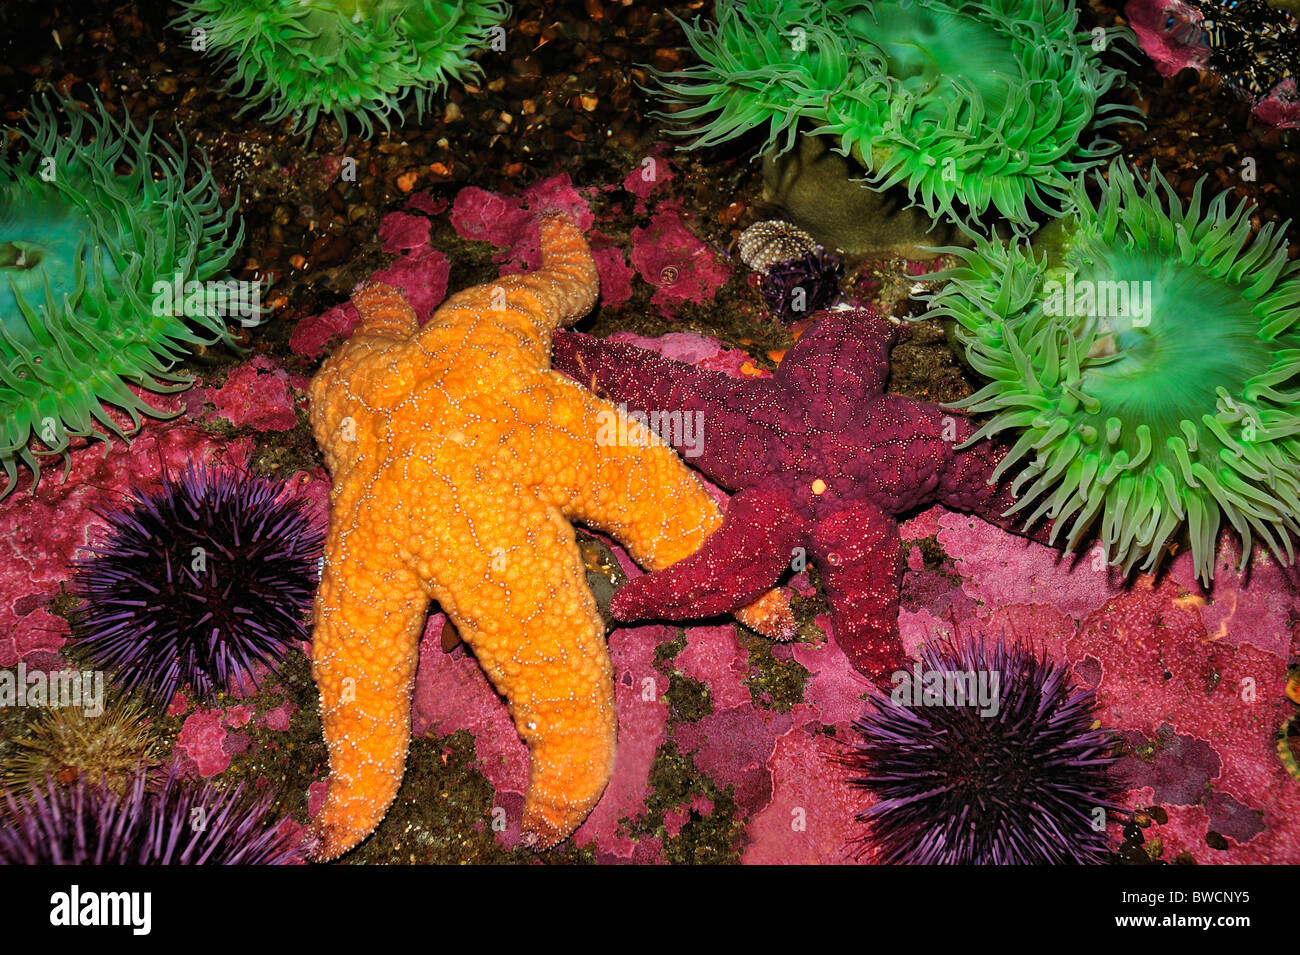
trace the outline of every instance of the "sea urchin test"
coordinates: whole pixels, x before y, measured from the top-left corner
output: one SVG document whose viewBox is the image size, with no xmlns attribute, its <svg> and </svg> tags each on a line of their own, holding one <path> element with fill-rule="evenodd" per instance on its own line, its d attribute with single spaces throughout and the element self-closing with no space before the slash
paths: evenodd
<svg viewBox="0 0 1300 955">
<path fill-rule="evenodd" d="M 55 99 L 30 109 L 28 128 L 19 133 L 21 155 L 0 155 L 0 458 L 7 480 L 0 497 L 15 488 L 20 460 L 39 477 L 38 454 L 66 454 L 73 438 L 125 437 L 139 427 L 140 415 L 170 416 L 144 402 L 127 384 L 162 394 L 187 388 L 191 380 L 171 370 L 191 347 L 233 341 L 225 318 L 256 321 L 256 284 L 225 282 L 228 263 L 242 242 L 242 226 L 231 235 L 235 211 L 222 209 L 218 187 L 204 159 L 194 186 L 186 187 L 187 154 L 183 140 L 179 152 L 146 129 L 112 119 L 97 99 L 87 113 L 69 99 Z M 132 427 L 123 429 L 102 406 L 114 406 L 130 415 Z M 215 282 L 222 286 L 219 303 L 193 291 Z M 190 291 L 160 305 L 159 290 L 178 288 Z M 71 124 L 66 136 L 59 132 L 60 114 Z"/>
<path fill-rule="evenodd" d="M 1036 505 L 1025 525 L 1054 518 L 1053 537 L 1069 524 L 1069 550 L 1094 529 L 1110 563 L 1153 571 L 1186 527 L 1198 578 L 1212 580 L 1221 515 L 1240 533 L 1243 567 L 1256 534 L 1279 556 L 1292 557 L 1291 533 L 1300 532 L 1300 288 L 1300 264 L 1287 260 L 1286 224 L 1264 224 L 1252 241 L 1251 204 L 1242 202 L 1229 211 L 1227 191 L 1205 201 L 1203 178 L 1186 205 L 1158 171 L 1145 181 L 1115 162 L 1094 203 L 1082 178 L 1073 187 L 1074 208 L 1033 246 L 980 240 L 973 250 L 949 249 L 961 262 L 938 276 L 951 280 L 934 296 L 932 314 L 952 320 L 955 337 L 972 367 L 990 381 L 960 407 L 994 415 L 969 441 L 1007 430 L 1018 438 L 994 477 L 1016 467 L 1014 515 Z"/>
</svg>

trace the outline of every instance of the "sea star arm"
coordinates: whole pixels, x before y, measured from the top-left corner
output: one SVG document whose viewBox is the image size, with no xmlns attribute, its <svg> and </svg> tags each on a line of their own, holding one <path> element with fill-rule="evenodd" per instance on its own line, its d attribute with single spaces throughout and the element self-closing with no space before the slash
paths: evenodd
<svg viewBox="0 0 1300 955">
<path fill-rule="evenodd" d="M 697 552 L 666 569 L 632 580 L 616 594 L 610 608 L 618 619 L 631 620 L 647 618 L 686 619 L 728 612 L 774 586 L 795 555 L 794 550 L 804 540 L 804 524 L 792 510 L 783 493 L 752 488 L 733 497 L 721 526 Z M 793 630 L 783 636 L 793 636 Z"/>
<path fill-rule="evenodd" d="M 661 356 L 628 343 L 612 342 L 561 329 L 554 337 L 552 367 L 572 376 L 599 396 L 627 404 L 632 411 L 661 415 L 656 432 L 685 455 L 688 461 L 714 480 L 733 490 L 749 485 L 754 462 L 766 461 L 779 424 L 779 390 L 768 379 L 739 379 Z"/>
<path fill-rule="evenodd" d="M 530 456 L 544 465 L 535 478 L 546 499 L 560 507 L 567 518 L 596 527 L 622 542 L 638 565 L 657 572 L 689 557 L 724 523 L 721 510 L 678 456 L 634 421 L 627 420 L 618 409 L 564 378 L 549 376 L 553 382 L 546 428 L 533 431 L 532 440 L 545 444 L 547 452 L 534 447 Z M 735 616 L 748 626 L 775 639 L 788 639 L 794 635 L 795 623 L 786 594 L 774 589 L 736 610 Z"/>
<path fill-rule="evenodd" d="M 889 352 L 897 337 L 897 327 L 870 308 L 829 311 L 802 336 L 783 358 L 775 377 L 776 383 L 788 388 L 810 407 L 832 404 L 837 408 L 858 405 L 865 399 L 883 392 L 889 369 Z"/>
<path fill-rule="evenodd" d="M 946 507 L 976 515 L 999 527 L 1043 544 L 1052 544 L 1052 522 L 1035 515 L 1032 523 L 1027 526 L 1024 505 L 1017 505 L 1017 499 L 1011 490 L 1016 473 L 1000 475 L 995 483 L 989 483 L 1008 451 L 1007 445 L 986 438 L 966 448 L 959 447 L 975 429 L 964 416 L 948 412 L 955 423 L 952 429 L 954 435 L 953 448 L 945 464 L 935 498 Z"/>
<path fill-rule="evenodd" d="M 879 683 L 887 685 L 889 675 L 904 661 L 898 633 L 898 620 L 901 541 L 895 519 L 880 508 L 864 500 L 850 503 L 818 522 L 813 533 L 814 554 L 829 604 L 836 640 L 856 669 Z"/>
<path fill-rule="evenodd" d="M 331 522 L 315 611 L 316 621 L 312 641 L 312 670 L 320 692 L 322 729 L 330 754 L 330 781 L 326 801 L 313 823 L 319 840 L 313 854 L 319 859 L 330 859 L 355 846 L 381 821 L 401 784 L 410 733 L 410 714 L 419 639 L 429 601 L 413 571 L 394 558 L 400 535 L 374 534 L 375 526 L 351 521 L 346 508 L 339 508 Z M 359 497 L 356 508 L 370 506 L 369 495 Z"/>
<path fill-rule="evenodd" d="M 483 350 L 482 361 L 490 365 L 503 359 L 543 367 L 548 361 L 552 331 L 585 315 L 595 303 L 598 292 L 598 274 L 584 235 L 565 214 L 551 213 L 540 217 L 541 268 L 532 272 L 500 276 L 495 282 L 462 290 L 446 300 L 426 327 L 425 336 L 439 339 L 450 329 L 457 330 L 469 350 Z"/>
<path fill-rule="evenodd" d="M 572 528 L 558 509 L 538 499 L 528 487 L 507 487 L 460 502 L 453 511 L 432 517 L 418 561 L 431 576 L 431 593 L 451 618 L 497 690 L 507 699 L 517 730 L 531 752 L 531 776 L 522 826 L 540 848 L 555 845 L 570 834 L 596 804 L 612 772 L 616 735 L 612 671 L 605 642 L 604 625 L 586 584 L 585 571 Z"/>
</svg>

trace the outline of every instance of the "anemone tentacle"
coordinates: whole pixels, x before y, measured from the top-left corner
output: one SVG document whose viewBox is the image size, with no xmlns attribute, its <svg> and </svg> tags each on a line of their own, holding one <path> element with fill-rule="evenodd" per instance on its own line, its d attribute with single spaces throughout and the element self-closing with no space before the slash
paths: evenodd
<svg viewBox="0 0 1300 955">
<path fill-rule="evenodd" d="M 295 133 L 310 133 L 322 116 L 333 117 L 346 139 L 349 119 L 369 138 L 377 121 L 386 129 L 403 98 L 410 97 L 420 118 L 451 80 L 462 81 L 482 76 L 482 69 L 468 55 L 489 42 L 489 31 L 508 18 L 510 7 L 502 0 L 271 0 L 191 0 L 172 24 L 218 55 L 223 67 L 232 71 L 223 90 L 248 101 L 238 115 L 265 104 L 264 121 L 275 124 L 291 116 Z"/>
<path fill-rule="evenodd" d="M 1202 177 L 1186 206 L 1158 169 L 1144 181 L 1116 160 L 1093 201 L 1082 176 L 1071 190 L 1072 211 L 1054 227 L 1042 253 L 1024 244 L 979 240 L 973 250 L 949 249 L 959 264 L 934 276 L 950 281 L 932 297 L 931 315 L 949 319 L 968 362 L 990 382 L 958 406 L 992 416 L 970 440 L 1005 431 L 1020 433 L 1001 469 L 1022 468 L 1013 487 L 1028 527 L 1044 516 L 1055 519 L 1054 535 L 1068 525 L 1068 550 L 1094 531 L 1110 564 L 1152 572 L 1186 529 L 1199 579 L 1213 579 L 1216 541 L 1222 517 L 1241 535 L 1243 568 L 1257 536 L 1281 559 L 1293 559 L 1292 534 L 1300 533 L 1300 263 L 1288 259 L 1286 225 L 1265 224 L 1251 240 L 1251 204 L 1243 202 L 1230 209 L 1228 191 L 1207 200 Z"/>
<path fill-rule="evenodd" d="M 97 99 L 88 113 L 65 97 L 38 102 L 29 112 L 28 128 L 19 132 L 23 155 L 0 154 L 0 463 L 8 479 L 0 498 L 14 489 L 21 461 L 39 477 L 38 455 L 67 454 L 72 438 L 127 437 L 138 428 L 142 415 L 170 417 L 130 390 L 128 383 L 158 394 L 187 388 L 190 380 L 171 369 L 192 347 L 234 341 L 223 316 L 234 308 L 255 317 L 261 312 L 246 294 L 234 290 L 225 310 L 205 300 L 179 303 L 175 308 L 155 308 L 155 282 L 206 282 L 222 276 L 244 236 L 233 209 L 222 209 L 220 191 L 204 158 L 194 185 L 186 187 L 189 152 L 183 140 L 178 150 L 154 134 L 152 123 L 141 130 L 127 116 L 120 122 L 111 118 Z M 101 407 L 106 403 L 126 413 L 133 425 L 123 429 Z M 60 132 L 59 115 L 68 117 L 68 131 Z"/>
<path fill-rule="evenodd" d="M 766 128 L 765 150 L 789 151 L 802 125 L 837 142 L 837 150 L 858 160 L 867 169 L 866 185 L 882 190 L 900 183 L 931 218 L 949 217 L 969 232 L 990 208 L 1023 230 L 1037 214 L 1060 215 L 1074 174 L 1103 162 L 1118 146 L 1105 138 L 1083 144 L 1086 133 L 1117 122 L 1139 121 L 1134 107 L 1101 101 L 1124 81 L 1121 70 L 1101 64 L 1097 50 L 1132 38 L 1126 29 L 1079 32 L 1077 10 L 1067 0 L 871 0 L 718 0 L 715 23 L 681 23 L 699 64 L 673 73 L 654 71 L 661 95 L 685 107 L 666 116 L 679 127 L 671 132 L 693 137 L 691 148 L 717 146 L 756 128 Z"/>
</svg>

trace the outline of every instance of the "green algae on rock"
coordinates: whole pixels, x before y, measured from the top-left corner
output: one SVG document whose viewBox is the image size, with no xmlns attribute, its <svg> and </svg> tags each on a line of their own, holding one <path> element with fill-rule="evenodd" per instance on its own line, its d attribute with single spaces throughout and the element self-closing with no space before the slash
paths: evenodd
<svg viewBox="0 0 1300 955">
<path fill-rule="evenodd" d="M 758 127 L 767 131 L 765 149 L 789 152 L 802 126 L 824 136 L 866 168 L 865 184 L 880 191 L 902 183 L 912 200 L 934 218 L 947 217 L 968 230 L 990 209 L 1025 229 L 1036 214 L 1060 214 L 1072 174 L 1100 163 L 1118 148 L 1110 141 L 1082 142 L 1089 130 L 1137 117 L 1132 107 L 1099 102 L 1123 81 L 1122 71 L 1101 64 L 1098 52 L 1128 33 L 1122 30 L 1079 31 L 1077 10 L 1065 0 L 756 0 L 718 0 L 715 24 L 682 24 L 700 64 L 675 73 L 655 72 L 663 98 L 683 105 L 670 119 L 687 125 L 695 147 L 717 146 Z"/>
<path fill-rule="evenodd" d="M 482 76 L 482 70 L 468 55 L 492 41 L 491 31 L 506 19 L 510 7 L 502 0 L 414 0 L 192 0 L 172 25 L 189 35 L 194 49 L 216 53 L 232 73 L 224 90 L 249 101 L 241 111 L 266 104 L 265 121 L 275 123 L 292 116 L 295 133 L 310 133 L 322 115 L 334 118 L 346 139 L 349 118 L 369 137 L 376 119 L 386 130 L 401 101 L 409 95 L 421 117 L 450 81 Z"/>
<path fill-rule="evenodd" d="M 1070 523 L 1067 546 L 1071 551 L 1093 526 L 1110 564 L 1153 571 L 1186 526 L 1199 579 L 1212 580 L 1220 516 L 1225 516 L 1243 540 L 1243 567 L 1257 534 L 1277 556 L 1292 559 L 1291 534 L 1300 530 L 1300 263 L 1288 261 L 1285 225 L 1265 224 L 1252 242 L 1251 204 L 1228 209 L 1228 191 L 1205 201 L 1203 177 L 1186 206 L 1158 170 L 1145 181 L 1116 160 L 1094 203 L 1082 177 L 1073 187 L 1073 210 L 1046 231 L 1040 252 L 1027 244 L 978 241 L 974 250 L 951 249 L 959 264 L 935 276 L 951 281 L 932 297 L 932 315 L 952 320 L 956 340 L 970 365 L 990 382 L 958 406 L 994 415 L 969 442 L 1006 430 L 1018 439 L 994 476 L 1022 466 L 1013 486 L 1015 513 L 1039 502 L 1025 524 L 1054 518 L 1053 537 Z"/>
<path fill-rule="evenodd" d="M 14 489 L 21 461 L 39 478 L 38 455 L 67 454 L 72 438 L 126 437 L 140 427 L 140 416 L 171 417 L 143 401 L 127 384 L 160 394 L 182 390 L 192 382 L 171 369 L 193 347 L 234 341 L 225 317 L 237 315 L 247 325 L 260 318 L 260 286 L 223 280 L 229 261 L 244 239 L 242 225 L 230 235 L 236 213 L 221 208 L 219 188 L 204 157 L 199 158 L 196 184 L 186 187 L 188 155 L 183 139 L 179 152 L 153 133 L 152 123 L 141 131 L 128 118 L 114 121 L 98 99 L 84 112 L 73 100 L 59 97 L 32 106 L 27 128 L 18 132 L 23 154 L 0 156 L 0 462 L 8 479 L 0 498 Z M 131 417 L 132 427 L 122 428 L 102 406 L 114 406 Z M 60 133 L 60 114 L 68 118 L 70 130 Z M 45 449 L 31 447 L 35 437 Z"/>
</svg>

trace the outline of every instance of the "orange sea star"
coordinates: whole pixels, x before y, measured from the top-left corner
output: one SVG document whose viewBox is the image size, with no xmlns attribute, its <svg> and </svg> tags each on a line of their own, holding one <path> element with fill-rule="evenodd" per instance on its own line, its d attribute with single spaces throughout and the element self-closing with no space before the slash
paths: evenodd
<svg viewBox="0 0 1300 955">
<path fill-rule="evenodd" d="M 621 541 L 642 567 L 661 569 L 693 553 L 721 522 L 719 509 L 671 449 L 629 421 L 621 445 L 597 440 L 618 410 L 550 369 L 551 333 L 589 311 L 597 295 L 597 273 L 584 237 L 567 217 L 542 218 L 542 269 L 453 294 L 421 330 L 400 293 L 382 284 L 363 285 L 352 296 L 362 319 L 352 338 L 323 365 L 311 385 L 311 424 L 333 478 L 330 527 L 315 614 L 312 655 L 332 773 L 327 798 L 316 819 L 317 858 L 332 858 L 361 842 L 381 821 L 399 788 L 405 765 L 419 639 L 430 600 L 439 601 L 508 705 L 533 762 L 522 827 L 543 848 L 565 839 L 595 806 L 612 772 L 616 729 L 612 675 L 601 617 L 588 590 L 571 520 L 595 526 Z M 743 619 L 770 634 L 793 635 L 793 622 L 785 598 L 773 591 L 748 608 Z"/>
</svg>

